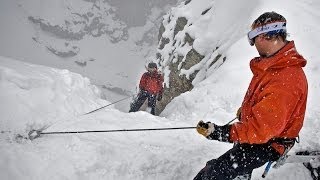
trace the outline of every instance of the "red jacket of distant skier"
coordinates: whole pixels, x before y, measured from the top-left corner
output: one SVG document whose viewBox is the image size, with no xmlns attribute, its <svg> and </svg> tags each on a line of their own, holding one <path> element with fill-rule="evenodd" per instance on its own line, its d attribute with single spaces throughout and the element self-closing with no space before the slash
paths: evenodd
<svg viewBox="0 0 320 180">
<path fill-rule="evenodd" d="M 163 76 L 157 72 L 147 72 L 143 74 L 140 81 L 139 88 L 143 90 L 147 91 L 151 94 L 155 94 L 154 95 L 158 94 L 162 94 L 163 88 Z"/>
</svg>

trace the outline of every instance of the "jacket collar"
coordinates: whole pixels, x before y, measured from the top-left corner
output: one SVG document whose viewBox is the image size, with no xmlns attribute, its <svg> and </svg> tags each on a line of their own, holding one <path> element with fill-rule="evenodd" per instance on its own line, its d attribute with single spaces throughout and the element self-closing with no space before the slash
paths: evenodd
<svg viewBox="0 0 320 180">
<path fill-rule="evenodd" d="M 251 71 L 252 69 L 253 74 L 256 74 L 260 72 L 266 71 L 270 69 L 280 69 L 291 66 L 298 66 L 303 67 L 306 65 L 306 61 L 296 50 L 295 46 L 294 41 L 291 41 L 288 43 L 274 55 L 270 57 L 257 57 L 251 60 L 250 65 Z"/>
<path fill-rule="evenodd" d="M 152 72 L 148 71 L 147 74 L 148 76 L 153 77 L 157 77 L 158 76 L 158 72 L 156 71 Z"/>
</svg>

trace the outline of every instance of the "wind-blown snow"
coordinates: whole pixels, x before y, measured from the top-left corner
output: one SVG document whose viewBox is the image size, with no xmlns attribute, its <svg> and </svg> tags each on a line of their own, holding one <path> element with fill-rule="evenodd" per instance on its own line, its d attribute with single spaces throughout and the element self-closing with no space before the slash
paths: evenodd
<svg viewBox="0 0 320 180">
<path fill-rule="evenodd" d="M 52 125 L 44 132 L 59 131 L 126 129 L 145 128 L 180 127 L 195 126 L 198 120 L 210 121 L 221 125 L 226 123 L 234 117 L 235 113 L 241 102 L 252 75 L 249 68 L 249 62 L 252 57 L 257 56 L 255 49 L 248 45 L 245 34 L 239 35 L 240 30 L 232 33 L 220 33 L 221 39 L 228 39 L 230 47 L 225 49 L 224 53 L 227 59 L 219 68 L 213 68 L 203 72 L 204 81 L 199 81 L 193 90 L 173 99 L 159 118 L 145 112 L 129 113 L 120 112 L 111 106 L 105 109 L 86 116 L 80 115 L 84 113 L 109 103 L 100 99 L 100 93 L 86 78 L 66 70 L 60 70 L 36 65 L 26 64 L 6 58 L 0 57 L 0 100 L 1 104 L 0 113 L 0 169 L 1 179 L 134 179 L 192 179 L 208 160 L 216 158 L 233 146 L 232 144 L 210 141 L 197 134 L 195 130 L 155 131 L 141 132 L 100 133 L 57 135 L 45 135 L 32 141 L 15 137 L 18 133 L 25 136 L 30 128 L 38 128 L 48 125 Z M 248 19 L 241 15 L 238 22 L 231 18 L 226 18 L 235 22 L 235 26 L 244 28 L 242 23 L 250 24 L 257 16 L 266 11 L 274 10 L 285 16 L 288 21 L 288 29 L 291 39 L 295 40 L 297 49 L 308 61 L 305 71 L 309 82 L 309 93 L 306 118 L 304 126 L 300 134 L 300 143 L 296 144 L 292 152 L 309 149 L 320 149 L 319 131 L 320 125 L 319 121 L 320 113 L 319 101 L 320 97 L 319 65 L 320 57 L 317 49 L 320 45 L 320 39 L 316 35 L 318 31 L 320 2 L 308 0 L 302 1 L 272 1 L 258 1 L 257 5 L 253 7 Z M 272 169 L 265 180 L 292 180 L 311 179 L 309 172 L 302 164 L 293 163 L 285 165 L 279 169 Z M 211 1 L 191 0 L 199 6 L 205 10 L 210 2 L 222 3 L 222 1 Z M 264 167 L 254 170 L 252 180 L 260 179 Z M 195 34 L 211 34 L 215 29 L 208 28 L 205 32 L 195 30 Z M 226 16 L 233 16 L 232 12 L 220 10 Z M 111 69 L 119 72 L 124 69 Z M 249 27 L 240 31 L 246 32 Z M 206 25 L 199 22 L 199 26 Z"/>
</svg>

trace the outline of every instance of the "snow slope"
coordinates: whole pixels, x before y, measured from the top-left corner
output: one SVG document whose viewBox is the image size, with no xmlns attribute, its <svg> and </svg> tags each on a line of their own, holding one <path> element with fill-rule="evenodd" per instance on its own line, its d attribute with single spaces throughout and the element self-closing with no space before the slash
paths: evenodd
<svg viewBox="0 0 320 180">
<path fill-rule="evenodd" d="M 143 132 L 99 133 L 72 135 L 46 135 L 32 141 L 15 136 L 19 133 L 25 136 L 29 129 L 50 125 L 44 132 L 57 131 L 82 130 L 97 130 L 143 128 L 180 127 L 194 126 L 201 119 L 223 124 L 233 118 L 237 109 L 240 105 L 250 79 L 251 74 L 248 64 L 250 59 L 257 55 L 254 48 L 249 46 L 244 34 L 234 39 L 230 47 L 225 49 L 227 60 L 220 68 L 209 71 L 206 79 L 198 83 L 192 91 L 183 94 L 172 101 L 159 118 L 144 112 L 130 113 L 123 113 L 111 106 L 96 113 L 85 116 L 80 114 L 109 103 L 100 99 L 101 94 L 97 91 L 96 87 L 90 84 L 89 80 L 69 71 L 28 64 L 6 58 L 0 57 L 0 99 L 1 105 L 0 112 L 1 116 L 0 125 L 0 169 L 1 179 L 143 179 L 192 179 L 208 160 L 217 157 L 233 146 L 230 144 L 207 140 L 192 130 L 159 131 Z M 300 135 L 301 143 L 297 144 L 291 153 L 300 150 L 320 148 L 319 133 L 319 121 L 320 109 L 318 105 L 320 84 L 319 77 L 319 56 L 316 49 L 320 44 L 320 38 L 314 35 L 320 31 L 318 27 L 320 14 L 317 10 L 320 6 L 319 2 L 310 0 L 298 1 L 272 1 L 260 1 L 252 10 L 251 19 L 246 20 L 248 24 L 264 11 L 274 10 L 284 15 L 288 21 L 288 29 L 290 33 L 290 39 L 294 39 L 298 50 L 309 62 L 305 69 L 309 83 L 309 91 L 308 108 L 304 127 Z M 300 164 L 287 164 L 279 169 L 272 169 L 265 180 L 292 180 L 311 179 L 308 171 Z M 259 168 L 253 172 L 253 180 L 261 179 L 263 168 Z M 235 30 L 235 33 L 247 31 L 242 29 L 241 31 Z M 233 15 L 226 11 L 227 15 Z"/>
<path fill-rule="evenodd" d="M 100 87 L 106 98 L 112 101 L 128 96 L 136 92 L 136 84 L 144 70 L 144 66 L 156 50 L 157 36 L 159 25 L 163 15 L 170 5 L 176 4 L 177 0 L 131 0 L 130 2 L 118 0 L 31 0 L 27 1 L 19 0 L 2 0 L 0 3 L 0 22 L 1 26 L 0 37 L 0 55 L 31 63 L 69 70 L 90 78 L 92 83 Z M 128 111 L 129 100 L 115 106 L 123 111 Z"/>
<path fill-rule="evenodd" d="M 180 120 L 172 120 L 162 117 L 155 117 L 146 112 L 130 113 L 122 113 L 111 106 L 95 113 L 83 116 L 82 113 L 103 105 L 109 102 L 99 99 L 99 93 L 95 87 L 89 84 L 89 80 L 71 72 L 35 65 L 23 63 L 11 59 L 0 57 L 1 76 L 0 97 L 1 102 L 9 102 L 1 105 L 0 154 L 0 165 L 1 179 L 179 179 L 183 177 L 192 177 L 198 169 L 184 169 L 197 160 L 205 158 L 198 155 L 193 157 L 188 155 L 202 151 L 211 152 L 208 142 L 195 135 L 195 130 L 190 130 L 142 132 L 97 133 L 77 135 L 46 135 L 32 141 L 16 136 L 18 134 L 25 136 L 29 130 L 49 126 L 44 132 L 57 131 L 119 129 L 144 128 L 159 128 L 179 126 L 185 127 L 191 125 Z M 224 147 L 229 145 L 223 145 L 212 152 L 219 152 Z M 198 146 L 200 142 L 203 146 Z"/>
<path fill-rule="evenodd" d="M 83 78 L 81 75 L 73 73 L 67 70 L 61 70 L 37 65 L 27 64 L 7 58 L 0 57 L 0 71 L 1 83 L 0 94 L 1 104 L 0 109 L 1 119 L 0 124 L 1 130 L 22 134 L 29 131 L 32 128 L 39 128 L 58 121 L 68 121 L 68 118 L 73 118 L 82 113 L 82 114 L 96 108 L 109 103 L 101 98 L 100 90 L 95 86 L 91 84 L 89 78 Z"/>
</svg>

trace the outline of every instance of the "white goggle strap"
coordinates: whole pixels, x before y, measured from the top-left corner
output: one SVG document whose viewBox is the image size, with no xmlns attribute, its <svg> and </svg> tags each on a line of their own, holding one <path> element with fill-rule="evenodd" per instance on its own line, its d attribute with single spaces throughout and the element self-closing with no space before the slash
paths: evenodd
<svg viewBox="0 0 320 180">
<path fill-rule="evenodd" d="M 252 30 L 248 33 L 248 39 L 251 40 L 255 37 L 261 34 L 272 31 L 279 30 L 286 30 L 286 22 L 274 22 L 276 23 L 272 23 L 261 26 L 256 28 Z"/>
</svg>

